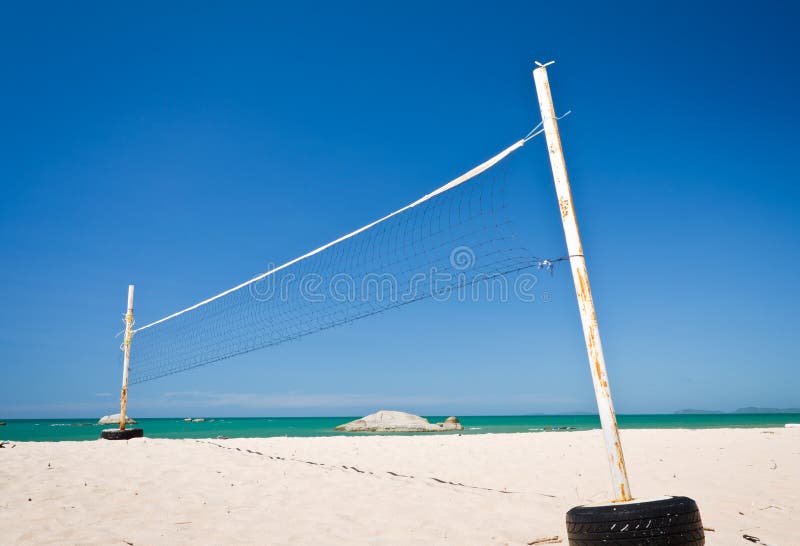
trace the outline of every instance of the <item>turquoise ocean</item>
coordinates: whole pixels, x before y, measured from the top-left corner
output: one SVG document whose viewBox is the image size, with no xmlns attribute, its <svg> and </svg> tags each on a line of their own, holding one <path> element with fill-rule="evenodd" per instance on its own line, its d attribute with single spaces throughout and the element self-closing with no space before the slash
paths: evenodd
<svg viewBox="0 0 800 546">
<path fill-rule="evenodd" d="M 137 426 L 144 429 L 145 436 L 155 438 L 275 437 L 284 436 L 304 437 L 349 435 L 332 430 L 336 426 L 358 417 L 272 417 L 253 418 L 207 417 L 201 422 L 188 422 L 181 418 L 161 418 L 139 419 Z M 800 413 L 744 414 L 687 414 L 617 415 L 620 428 L 675 429 L 782 427 L 787 423 L 800 423 Z M 459 417 L 465 429 L 456 433 L 465 434 L 510 433 L 587 430 L 600 428 L 599 418 L 595 415 L 534 415 L 530 416 L 469 416 Z M 96 440 L 104 426 L 99 426 L 94 419 L 18 419 L 6 421 L 6 425 L 0 427 L 0 440 L 19 441 L 75 441 Z M 442 422 L 446 416 L 427 416 L 431 422 Z"/>
</svg>

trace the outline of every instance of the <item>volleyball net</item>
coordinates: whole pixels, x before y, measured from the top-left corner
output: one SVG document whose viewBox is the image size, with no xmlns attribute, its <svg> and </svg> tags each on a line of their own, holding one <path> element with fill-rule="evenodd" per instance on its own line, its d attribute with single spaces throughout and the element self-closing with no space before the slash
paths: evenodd
<svg viewBox="0 0 800 546">
<path fill-rule="evenodd" d="M 268 268 L 265 272 L 230 289 L 163 318 L 134 329 L 130 360 L 130 383 L 140 383 L 220 361 L 241 354 L 285 342 L 424 299 L 448 296 L 455 289 L 548 263 L 531 254 L 513 233 L 507 213 L 505 178 L 491 169 L 542 131 L 537 127 L 522 139 L 476 167 L 408 205 L 286 263 Z"/>
</svg>

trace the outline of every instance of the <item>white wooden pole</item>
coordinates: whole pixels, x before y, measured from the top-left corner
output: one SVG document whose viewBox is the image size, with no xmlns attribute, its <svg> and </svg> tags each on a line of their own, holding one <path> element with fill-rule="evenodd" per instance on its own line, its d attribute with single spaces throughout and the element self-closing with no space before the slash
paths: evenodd
<svg viewBox="0 0 800 546">
<path fill-rule="evenodd" d="M 560 211 L 580 313 L 598 408 L 610 467 L 613 486 L 613 497 L 615 501 L 632 500 L 606 369 L 595 311 L 566 168 L 546 68 L 550 63 L 543 65 L 538 66 L 533 73 Z"/>
<path fill-rule="evenodd" d="M 133 324 L 133 309 L 134 285 L 129 285 L 128 292 L 127 311 L 125 317 L 125 332 L 123 346 L 124 355 L 123 368 L 123 374 L 121 394 L 120 427 L 120 431 L 125 429 L 129 367 L 131 343 Z"/>
</svg>

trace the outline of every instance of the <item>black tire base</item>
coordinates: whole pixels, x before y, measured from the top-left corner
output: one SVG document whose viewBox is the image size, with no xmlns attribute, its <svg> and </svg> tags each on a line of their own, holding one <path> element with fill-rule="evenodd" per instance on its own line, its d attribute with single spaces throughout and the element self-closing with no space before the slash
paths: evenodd
<svg viewBox="0 0 800 546">
<path fill-rule="evenodd" d="M 704 532 L 699 511 L 694 500 L 687 497 L 668 497 L 658 500 L 639 502 L 618 503 L 599 506 L 581 506 L 571 509 L 566 516 L 568 538 L 570 546 L 593 546 L 597 545 L 612 546 L 701 546 L 705 544 Z"/>
<path fill-rule="evenodd" d="M 101 433 L 100 438 L 108 440 L 128 440 L 132 438 L 136 438 L 143 437 L 143 429 L 139 428 L 132 428 L 130 429 L 104 429 Z"/>
</svg>

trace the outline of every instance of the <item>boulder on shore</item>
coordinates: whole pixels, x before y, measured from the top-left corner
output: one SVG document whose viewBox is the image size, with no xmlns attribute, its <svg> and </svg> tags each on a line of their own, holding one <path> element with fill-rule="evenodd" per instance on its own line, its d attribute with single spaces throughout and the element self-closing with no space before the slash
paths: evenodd
<svg viewBox="0 0 800 546">
<path fill-rule="evenodd" d="M 103 425 L 120 424 L 120 417 L 121 417 L 119 413 L 105 416 L 103 416 L 98 422 L 99 425 Z M 128 416 L 126 416 L 125 424 L 136 424 L 137 422 L 133 419 Z"/>
<path fill-rule="evenodd" d="M 456 417 L 448 417 L 444 423 L 430 423 L 426 418 L 403 412 L 382 410 L 375 413 L 334 428 L 338 431 L 349 432 L 436 432 L 458 430 L 464 429 Z"/>
</svg>

